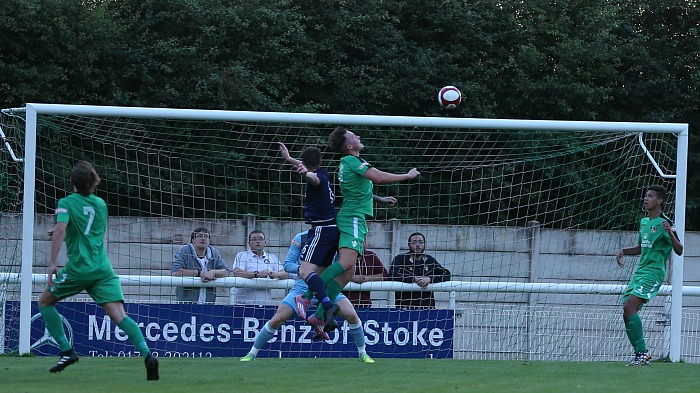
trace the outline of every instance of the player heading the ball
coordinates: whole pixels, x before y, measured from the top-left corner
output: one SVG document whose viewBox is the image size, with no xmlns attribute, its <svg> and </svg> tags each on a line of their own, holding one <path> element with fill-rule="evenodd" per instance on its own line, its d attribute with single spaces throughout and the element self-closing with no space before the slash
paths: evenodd
<svg viewBox="0 0 700 393">
<path fill-rule="evenodd" d="M 420 172 L 415 168 L 410 169 L 407 173 L 399 174 L 384 172 L 374 167 L 360 156 L 360 152 L 364 149 L 360 136 L 342 126 L 338 126 L 329 136 L 329 146 L 335 151 L 343 154 L 339 164 L 338 178 L 343 199 L 343 204 L 335 219 L 340 233 L 338 248 L 339 263 L 332 264 L 320 275 L 326 286 L 328 297 L 334 302 L 343 287 L 350 282 L 354 273 L 354 267 L 358 255 L 362 255 L 367 229 L 366 219 L 374 217 L 373 202 L 375 201 L 394 206 L 398 200 L 392 196 L 381 197 L 373 194 L 373 184 L 387 184 L 410 180 L 419 176 Z M 324 315 L 324 310 L 319 307 L 314 315 L 327 327 L 334 319 L 335 315 L 331 313 Z M 306 297 L 310 298 L 308 291 Z"/>
</svg>

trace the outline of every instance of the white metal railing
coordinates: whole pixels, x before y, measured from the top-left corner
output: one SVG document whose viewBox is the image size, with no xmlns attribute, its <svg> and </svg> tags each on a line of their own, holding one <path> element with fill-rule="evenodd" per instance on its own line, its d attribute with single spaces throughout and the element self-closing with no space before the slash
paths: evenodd
<svg viewBox="0 0 700 393">
<path fill-rule="evenodd" d="M 449 281 L 429 285 L 428 290 L 435 292 L 488 292 L 511 293 L 546 293 L 569 294 L 603 294 L 614 295 L 621 294 L 626 288 L 627 284 L 569 283 L 545 283 L 470 281 Z M 204 282 L 198 278 L 188 277 L 130 275 L 120 275 L 121 284 L 127 286 L 143 285 L 176 287 L 180 286 L 193 287 L 259 288 L 270 289 L 290 289 L 294 284 L 296 280 L 272 280 L 263 278 L 253 279 L 234 277 L 228 277 L 220 278 L 214 281 Z M 417 285 L 394 281 L 376 281 L 362 284 L 350 283 L 344 289 L 355 291 L 421 291 L 425 290 Z M 21 283 L 21 273 L 0 273 L 0 283 Z M 692 296 L 700 296 L 700 286 L 683 286 L 683 295 Z M 32 274 L 32 284 L 45 284 L 47 280 L 47 274 Z M 662 285 L 658 295 L 671 295 L 672 289 L 671 285 Z M 451 295 L 449 299 L 454 299 L 455 295 Z"/>
</svg>

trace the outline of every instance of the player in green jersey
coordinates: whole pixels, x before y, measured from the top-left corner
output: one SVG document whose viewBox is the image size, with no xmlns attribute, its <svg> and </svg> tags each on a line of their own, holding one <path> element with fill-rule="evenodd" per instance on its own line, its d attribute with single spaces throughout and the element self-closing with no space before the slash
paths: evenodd
<svg viewBox="0 0 700 393">
<path fill-rule="evenodd" d="M 56 210 L 56 224 L 49 234 L 52 240 L 48 274 L 48 285 L 38 300 L 38 306 L 48 331 L 62 351 L 61 358 L 49 371 L 53 373 L 60 372 L 70 365 L 78 362 L 79 357 L 66 337 L 61 320 L 61 316 L 55 306 L 60 300 L 77 294 L 84 290 L 102 307 L 116 325 L 125 332 L 144 359 L 147 372 L 147 380 L 159 380 L 159 367 L 157 359 L 152 356 L 139 327 L 126 313 L 123 304 L 124 298 L 119 278 L 114 272 L 104 246 L 104 236 L 107 226 L 107 207 L 105 201 L 93 194 L 100 179 L 92 164 L 85 162 L 78 162 L 70 173 L 70 180 L 74 192 L 66 197 L 59 200 Z M 58 269 L 56 264 L 58 255 L 65 239 L 67 250 L 67 261 L 65 267 Z"/>
<path fill-rule="evenodd" d="M 413 179 L 421 174 L 415 167 L 404 174 L 396 174 L 380 171 L 359 156 L 364 147 L 359 136 L 343 127 L 338 126 L 329 136 L 329 145 L 335 151 L 343 154 L 339 167 L 338 178 L 343 199 L 342 206 L 336 217 L 336 222 L 340 232 L 339 248 L 338 252 L 339 264 L 333 264 L 325 270 L 322 274 L 329 298 L 334 301 L 345 285 L 350 282 L 354 273 L 355 262 L 358 256 L 363 254 L 363 245 L 367 231 L 366 219 L 374 216 L 373 201 L 394 205 L 398 201 L 393 197 L 380 197 L 373 194 L 373 183 L 382 184 L 394 183 Z M 323 320 L 322 324 L 328 327 L 334 326 L 330 324 L 338 310 L 335 306 L 324 316 L 324 309 L 318 308 L 315 315 L 317 323 Z"/>
<path fill-rule="evenodd" d="M 682 255 L 683 247 L 671 220 L 663 212 L 663 208 L 667 195 L 667 191 L 663 186 L 655 185 L 648 188 L 644 197 L 644 208 L 648 213 L 648 217 L 641 218 L 638 244 L 633 247 L 623 248 L 618 252 L 616 260 L 619 267 L 623 266 L 622 259 L 624 255 L 641 255 L 637 268 L 624 294 L 623 318 L 627 335 L 635 351 L 634 359 L 627 365 L 631 366 L 648 365 L 651 359 L 644 340 L 642 323 L 638 313 L 642 306 L 657 294 L 666 274 L 666 264 L 669 259 L 672 250 L 678 255 Z"/>
</svg>

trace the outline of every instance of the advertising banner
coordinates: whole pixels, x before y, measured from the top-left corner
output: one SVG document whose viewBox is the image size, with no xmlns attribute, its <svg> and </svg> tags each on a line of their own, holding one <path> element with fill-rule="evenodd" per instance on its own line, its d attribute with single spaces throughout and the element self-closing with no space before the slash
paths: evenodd
<svg viewBox="0 0 700 393">
<path fill-rule="evenodd" d="M 158 357 L 243 357 L 253 344 L 256 335 L 275 313 L 277 306 L 248 306 L 173 304 L 132 304 L 125 304 L 126 313 L 140 326 L 149 347 Z M 358 308 L 357 312 L 364 327 L 367 352 L 377 358 L 452 358 L 454 313 L 450 310 L 413 310 L 370 308 Z M 62 316 L 67 337 L 81 356 L 139 356 L 125 334 L 97 304 L 90 302 L 75 302 L 63 301 L 56 306 Z M 347 322 L 338 317 L 339 329 L 331 332 L 329 341 L 313 341 L 315 331 L 304 321 L 298 318 L 287 320 L 257 357 L 357 357 L 357 347 L 350 334 Z M 59 355 L 59 350 L 47 331 L 37 307 L 33 302 L 31 330 L 31 353 L 38 355 Z M 19 326 L 19 306 L 7 302 L 5 321 L 5 352 L 17 349 L 16 337 Z"/>
</svg>

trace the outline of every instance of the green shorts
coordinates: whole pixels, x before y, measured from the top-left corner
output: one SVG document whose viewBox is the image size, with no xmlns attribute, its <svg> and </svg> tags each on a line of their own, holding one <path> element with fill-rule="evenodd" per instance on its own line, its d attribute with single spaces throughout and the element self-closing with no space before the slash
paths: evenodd
<svg viewBox="0 0 700 393">
<path fill-rule="evenodd" d="M 359 255 L 363 255 L 363 248 L 365 239 L 367 232 L 366 216 L 363 214 L 343 214 L 341 210 L 336 217 L 336 223 L 340 233 L 340 238 L 338 248 L 349 248 L 357 251 Z"/>
<path fill-rule="evenodd" d="M 662 281 L 658 279 L 655 275 L 634 275 L 623 295 L 623 302 L 626 302 L 628 297 L 631 295 L 638 297 L 645 303 L 646 303 L 658 294 Z"/>
<path fill-rule="evenodd" d="M 77 294 L 85 290 L 97 304 L 102 304 L 110 302 L 121 301 L 123 302 L 124 298 L 120 281 L 118 276 L 112 272 L 101 277 L 93 277 L 88 278 L 76 277 L 69 275 L 65 268 L 59 270 L 53 280 L 53 286 L 47 289 L 60 300 Z"/>
</svg>

